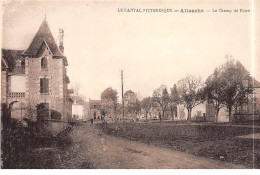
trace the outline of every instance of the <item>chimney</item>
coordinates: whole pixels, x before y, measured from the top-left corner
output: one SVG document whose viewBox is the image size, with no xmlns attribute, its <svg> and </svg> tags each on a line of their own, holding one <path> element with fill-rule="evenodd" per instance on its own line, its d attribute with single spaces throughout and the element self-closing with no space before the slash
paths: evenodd
<svg viewBox="0 0 260 175">
<path fill-rule="evenodd" d="M 64 53 L 63 39 L 64 35 L 64 30 L 63 29 L 59 29 L 59 48 L 62 53 Z"/>
</svg>

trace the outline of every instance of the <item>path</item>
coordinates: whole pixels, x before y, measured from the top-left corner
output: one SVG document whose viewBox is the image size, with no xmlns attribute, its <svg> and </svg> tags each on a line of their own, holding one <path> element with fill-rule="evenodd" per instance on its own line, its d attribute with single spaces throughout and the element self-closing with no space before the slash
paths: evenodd
<svg viewBox="0 0 260 175">
<path fill-rule="evenodd" d="M 192 169 L 196 168 L 203 169 L 209 168 L 216 169 L 246 168 L 242 165 L 236 165 L 224 162 L 196 156 L 190 154 L 150 145 L 134 141 L 130 141 L 120 138 L 101 134 L 93 125 L 86 124 L 75 128 L 73 130 L 70 134 L 73 142 L 65 151 L 65 152 L 60 159 L 60 163 L 57 164 L 57 168 L 81 168 L 122 169 L 159 169 L 157 168 L 166 169 Z"/>
</svg>

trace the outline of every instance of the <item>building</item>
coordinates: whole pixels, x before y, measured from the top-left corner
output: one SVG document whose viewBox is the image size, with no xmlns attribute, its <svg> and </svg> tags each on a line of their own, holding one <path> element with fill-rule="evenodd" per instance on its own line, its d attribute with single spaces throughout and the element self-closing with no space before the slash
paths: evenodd
<svg viewBox="0 0 260 175">
<path fill-rule="evenodd" d="M 191 112 L 191 119 L 194 120 L 205 121 L 207 116 L 207 103 L 205 102 L 203 103 L 202 103 L 194 107 Z M 186 120 L 188 116 L 188 112 L 186 108 L 185 108 L 183 104 L 179 104 L 181 105 L 177 105 L 177 119 L 184 120 Z"/>
<path fill-rule="evenodd" d="M 66 72 L 66 68 L 68 65 L 67 59 L 64 53 L 63 40 L 64 32 L 61 28 L 59 31 L 59 47 L 56 43 L 50 30 L 46 19 L 44 19 L 32 41 L 26 50 L 12 50 L 2 49 L 2 56 L 1 60 L 2 64 L 1 77 L 2 75 L 1 90 L 1 101 L 11 110 L 11 117 L 21 121 L 25 118 L 29 118 L 35 120 L 40 116 L 44 117 L 47 119 L 56 119 L 66 121 L 68 116 L 72 116 L 72 102 L 68 88 L 70 81 Z"/>
<path fill-rule="evenodd" d="M 88 106 L 89 115 L 88 113 L 89 118 L 94 118 L 92 119 L 97 120 L 102 119 L 102 116 L 106 116 L 105 119 L 108 120 L 114 120 L 114 114 L 113 103 L 105 100 L 89 100 L 89 108 Z"/>
<path fill-rule="evenodd" d="M 82 97 L 78 96 L 72 96 L 73 103 L 72 106 L 72 117 L 78 120 L 80 120 L 84 121 L 88 120 L 87 113 L 88 115 L 88 105 L 87 103 Z"/>
<path fill-rule="evenodd" d="M 233 121 L 240 122 L 246 121 L 259 120 L 260 110 L 260 102 L 259 98 L 260 92 L 260 84 L 259 82 L 255 80 L 254 82 L 253 93 L 252 93 L 247 96 L 247 100 L 245 102 L 234 105 L 232 112 L 231 120 Z M 215 110 L 214 106 L 206 101 L 205 102 L 198 105 L 193 108 L 192 111 L 191 116 L 192 120 L 203 121 L 215 121 L 216 110 Z M 229 122 L 230 118 L 229 117 L 229 112 L 227 108 L 226 107 L 222 107 L 219 111 L 218 118 L 218 122 Z M 178 105 L 177 108 L 178 112 L 177 114 L 178 118 L 187 119 L 187 109 L 183 107 L 185 106 L 183 105 Z"/>
</svg>

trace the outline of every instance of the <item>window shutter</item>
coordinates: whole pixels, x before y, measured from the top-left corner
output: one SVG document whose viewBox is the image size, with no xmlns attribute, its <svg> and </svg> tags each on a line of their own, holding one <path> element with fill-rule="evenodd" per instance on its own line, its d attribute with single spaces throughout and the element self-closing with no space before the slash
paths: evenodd
<svg viewBox="0 0 260 175">
<path fill-rule="evenodd" d="M 47 92 L 45 93 L 49 92 L 49 79 L 46 78 L 45 81 L 46 81 L 46 85 L 45 83 L 46 87 L 45 86 L 46 90 L 45 92 Z"/>
<path fill-rule="evenodd" d="M 40 93 L 43 93 L 43 79 L 40 79 Z"/>
</svg>

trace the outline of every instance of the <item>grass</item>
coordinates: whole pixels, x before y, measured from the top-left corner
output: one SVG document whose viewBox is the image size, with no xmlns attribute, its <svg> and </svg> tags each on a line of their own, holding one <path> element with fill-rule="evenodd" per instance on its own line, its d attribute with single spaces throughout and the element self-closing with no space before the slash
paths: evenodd
<svg viewBox="0 0 260 175">
<path fill-rule="evenodd" d="M 56 137 L 37 137 L 36 135 L 32 135 L 27 128 L 21 127 L 16 126 L 6 127 L 2 130 L 2 139 L 1 150 L 2 152 L 1 157 L 3 162 L 1 167 L 4 169 L 12 169 L 43 168 L 55 168 L 55 161 L 58 161 L 57 157 L 55 157 L 59 152 L 60 150 L 55 148 L 62 146 L 63 147 L 71 143 L 67 135 L 70 130 L 70 128 L 62 132 Z M 45 150 L 43 151 L 36 151 L 34 150 Z"/>
<path fill-rule="evenodd" d="M 181 151 L 209 158 L 228 162 L 238 164 L 243 164 L 249 168 L 253 168 L 253 144 L 255 149 L 255 154 L 254 168 L 260 168 L 260 140 L 255 140 L 255 142 L 251 139 L 242 139 L 235 137 L 241 135 L 253 134 L 253 129 L 246 127 L 227 126 L 215 125 L 177 125 L 174 123 L 110 123 L 106 125 L 96 125 L 102 128 L 103 132 L 109 135 L 112 135 L 130 140 L 140 141 L 146 143 L 169 148 L 174 150 Z M 255 132 L 260 132 L 260 128 L 255 128 Z"/>
</svg>

